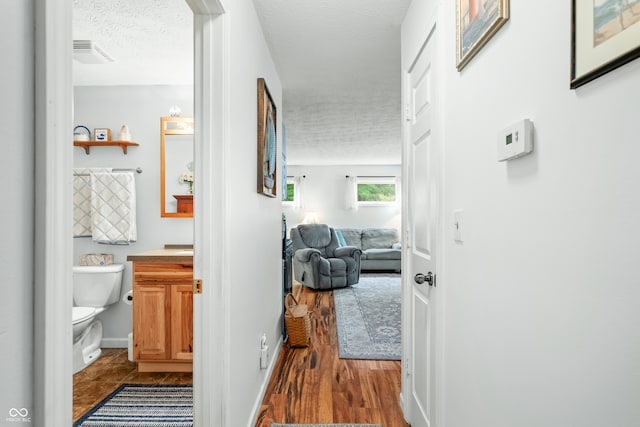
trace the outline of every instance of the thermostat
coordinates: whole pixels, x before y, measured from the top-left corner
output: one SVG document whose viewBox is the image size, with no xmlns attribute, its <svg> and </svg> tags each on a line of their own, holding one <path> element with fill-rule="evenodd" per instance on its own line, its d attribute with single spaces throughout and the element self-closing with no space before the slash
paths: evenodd
<svg viewBox="0 0 640 427">
<path fill-rule="evenodd" d="M 533 148 L 533 124 L 528 118 L 515 123 L 499 133 L 497 140 L 497 149 L 498 161 L 504 161 L 514 159 L 523 156 L 532 152 Z"/>
</svg>

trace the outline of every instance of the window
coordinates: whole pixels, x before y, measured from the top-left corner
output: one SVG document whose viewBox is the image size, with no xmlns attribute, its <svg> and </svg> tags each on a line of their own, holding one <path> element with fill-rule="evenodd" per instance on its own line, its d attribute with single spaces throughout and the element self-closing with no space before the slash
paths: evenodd
<svg viewBox="0 0 640 427">
<path fill-rule="evenodd" d="M 289 182 L 289 180 L 287 180 L 286 189 L 286 193 L 285 197 L 283 201 L 286 202 L 293 203 L 294 201 L 295 187 L 295 183 L 293 182 Z"/>
<path fill-rule="evenodd" d="M 357 202 L 359 206 L 376 205 L 395 205 L 398 199 L 397 192 L 396 179 L 393 177 L 379 177 L 363 178 L 359 177 L 357 180 Z"/>
<path fill-rule="evenodd" d="M 304 180 L 305 176 L 303 175 L 301 176 L 287 176 L 286 181 L 286 187 L 283 192 L 284 194 L 283 205 L 286 206 L 296 208 L 303 208 L 303 194 Z"/>
</svg>

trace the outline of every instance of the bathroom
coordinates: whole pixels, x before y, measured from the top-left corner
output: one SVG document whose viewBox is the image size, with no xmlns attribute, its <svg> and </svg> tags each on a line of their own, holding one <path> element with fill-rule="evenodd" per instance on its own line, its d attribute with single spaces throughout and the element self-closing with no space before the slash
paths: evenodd
<svg viewBox="0 0 640 427">
<path fill-rule="evenodd" d="M 111 140 L 116 140 L 122 126 L 127 125 L 132 141 L 140 145 L 127 147 L 126 153 L 118 146 L 94 146 L 87 152 L 81 147 L 74 147 L 74 168 L 108 168 L 132 170 L 140 169 L 141 173 L 133 172 L 135 183 L 136 239 L 128 244 L 98 244 L 90 237 L 77 237 L 73 239 L 74 265 L 78 265 L 83 254 L 113 254 L 114 264 L 124 264 L 122 287 L 117 301 L 97 316 L 103 327 L 101 349 L 128 349 L 128 335 L 132 332 L 132 305 L 122 298 L 132 289 L 132 263 L 126 260 L 129 255 L 162 248 L 167 244 L 190 245 L 193 241 L 193 219 L 186 217 L 161 217 L 161 117 L 179 114 L 184 117 L 193 117 L 192 49 L 192 14 L 183 0 L 183 15 L 164 16 L 161 10 L 152 13 L 151 21 L 165 19 L 163 34 L 155 35 L 152 30 L 148 30 L 157 40 L 157 51 L 145 53 L 157 58 L 149 69 L 126 68 L 129 60 L 140 52 L 128 52 L 130 42 L 111 32 L 109 36 L 117 38 L 112 45 L 120 48 L 104 48 L 115 61 L 101 64 L 85 64 L 74 60 L 74 126 L 85 126 L 91 134 L 90 138 L 95 139 L 95 129 L 110 129 Z M 91 39 L 98 33 L 91 8 L 78 3 L 74 5 L 74 39 Z M 173 52 L 175 43 L 181 45 L 185 55 L 179 57 L 163 54 L 163 48 Z M 184 169 L 166 173 L 176 175 L 173 181 L 178 182 L 179 175 L 191 166 L 184 162 Z M 145 25 L 151 26 L 153 22 L 143 23 L 139 21 L 135 24 L 143 31 Z M 179 36 L 171 31 L 178 28 L 180 32 Z M 184 183 L 184 194 L 189 191 Z M 103 28 L 114 24 L 106 22 Z"/>
</svg>

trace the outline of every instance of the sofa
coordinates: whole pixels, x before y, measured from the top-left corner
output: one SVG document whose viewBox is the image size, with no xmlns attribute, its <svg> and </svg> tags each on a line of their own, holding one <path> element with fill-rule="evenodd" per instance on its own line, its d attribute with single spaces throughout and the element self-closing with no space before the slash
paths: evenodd
<svg viewBox="0 0 640 427">
<path fill-rule="evenodd" d="M 354 246 L 362 250 L 361 260 L 360 261 L 361 271 L 392 271 L 401 272 L 401 245 L 398 230 L 385 228 L 370 228 L 364 229 L 344 228 L 336 229 L 338 239 L 343 246 Z"/>
</svg>

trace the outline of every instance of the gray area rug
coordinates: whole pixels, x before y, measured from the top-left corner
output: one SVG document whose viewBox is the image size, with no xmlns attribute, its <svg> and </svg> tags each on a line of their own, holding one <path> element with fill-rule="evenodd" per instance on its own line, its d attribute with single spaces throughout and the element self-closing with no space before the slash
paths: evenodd
<svg viewBox="0 0 640 427">
<path fill-rule="evenodd" d="M 383 427 L 379 424 L 284 424 L 272 423 L 269 427 Z"/>
<path fill-rule="evenodd" d="M 340 358 L 353 359 L 401 360 L 401 282 L 400 275 L 377 275 L 361 275 L 359 283 L 350 287 L 334 290 L 334 297 Z"/>
</svg>

